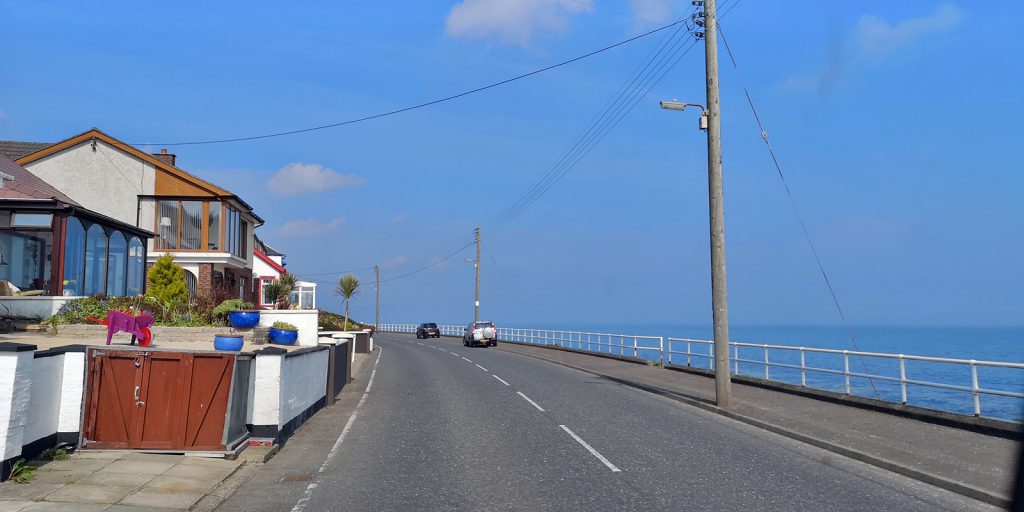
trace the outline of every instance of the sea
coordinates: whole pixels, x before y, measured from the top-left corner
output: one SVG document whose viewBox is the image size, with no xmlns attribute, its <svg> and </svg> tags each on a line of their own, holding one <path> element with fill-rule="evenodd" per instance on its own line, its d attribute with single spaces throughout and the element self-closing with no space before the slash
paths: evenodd
<svg viewBox="0 0 1024 512">
<path fill-rule="evenodd" d="M 730 339 L 735 342 L 911 355 L 1024 364 L 1024 327 L 955 327 L 855 326 L 851 328 L 853 340 L 844 326 L 730 326 Z M 907 404 L 968 415 L 975 414 L 970 365 L 920 361 L 906 361 L 906 379 L 968 389 L 949 389 L 913 384 L 907 384 Z M 541 329 L 653 336 L 680 338 L 711 340 L 714 334 L 711 326 L 594 323 L 529 326 Z M 981 389 L 1024 394 L 1024 369 L 987 367 L 978 365 L 978 385 Z M 1024 423 L 1024 398 L 981 394 L 981 416 Z M 850 392 L 855 395 L 895 402 L 901 402 L 901 387 L 898 383 L 876 378 L 871 379 L 850 377 Z M 899 378 L 899 362 L 894 359 L 851 356 L 849 362 L 851 372 Z M 764 378 L 763 348 L 742 347 L 738 358 L 757 362 L 735 362 L 733 370 L 742 375 Z M 845 393 L 847 383 L 842 375 L 807 371 L 806 386 Z M 843 371 L 844 363 L 842 355 L 806 353 L 806 367 Z M 794 384 L 801 384 L 801 373 L 797 368 L 769 367 L 769 379 Z M 769 350 L 769 362 L 800 366 L 800 357 L 797 351 Z M 709 369 L 708 346 L 691 343 L 690 365 Z M 672 364 L 687 365 L 686 342 L 672 342 Z M 660 360 L 659 351 L 640 349 L 638 356 L 653 361 Z M 657 341 L 638 340 L 640 347 L 657 347 Z"/>
</svg>

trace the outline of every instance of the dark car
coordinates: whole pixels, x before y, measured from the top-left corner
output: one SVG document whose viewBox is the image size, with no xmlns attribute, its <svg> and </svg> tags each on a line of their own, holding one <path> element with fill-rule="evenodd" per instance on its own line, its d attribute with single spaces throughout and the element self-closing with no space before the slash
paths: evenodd
<svg viewBox="0 0 1024 512">
<path fill-rule="evenodd" d="M 423 323 L 418 326 L 416 333 L 416 337 L 419 339 L 425 339 L 431 337 L 440 338 L 440 332 L 438 327 L 436 323 Z"/>
</svg>

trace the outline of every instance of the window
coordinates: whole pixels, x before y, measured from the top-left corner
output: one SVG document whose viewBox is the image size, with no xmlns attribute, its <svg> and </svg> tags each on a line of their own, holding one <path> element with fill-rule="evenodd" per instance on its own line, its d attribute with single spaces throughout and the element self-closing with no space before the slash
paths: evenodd
<svg viewBox="0 0 1024 512">
<path fill-rule="evenodd" d="M 261 278 L 261 283 L 259 295 L 259 304 L 262 306 L 271 306 L 275 304 L 277 298 L 270 297 L 267 291 L 267 286 L 272 283 L 274 279 L 270 277 Z"/>
<path fill-rule="evenodd" d="M 53 213 L 35 213 L 15 212 L 11 224 L 14 227 L 31 227 L 48 228 L 52 226 Z"/>
<path fill-rule="evenodd" d="M 219 251 L 221 246 L 221 209 L 221 202 L 209 202 L 208 227 L 208 243 L 207 248 L 211 251 Z"/>
<path fill-rule="evenodd" d="M 160 201 L 157 206 L 158 210 L 157 219 L 157 232 L 156 249 L 175 249 L 179 248 L 178 241 L 179 201 Z"/>
<path fill-rule="evenodd" d="M 145 281 L 145 268 L 146 264 L 145 257 L 145 247 L 142 241 L 136 237 L 132 237 L 128 244 L 127 288 L 125 294 L 129 296 L 137 296 L 143 294 Z"/>
<path fill-rule="evenodd" d="M 156 231 L 158 236 L 155 246 L 157 250 L 174 251 L 205 251 L 228 252 L 241 258 L 247 258 L 249 247 L 247 237 L 249 224 L 243 220 L 240 211 L 218 201 L 172 200 L 157 201 Z"/>
<path fill-rule="evenodd" d="M 196 295 L 197 281 L 195 274 L 188 270 L 184 270 L 184 275 L 190 298 L 195 298 Z"/>
<path fill-rule="evenodd" d="M 36 290 L 49 290 L 50 264 L 52 252 L 52 231 L 14 231 L 6 230 L 0 233 L 0 279 L 8 282 L 23 291 Z"/>
<path fill-rule="evenodd" d="M 84 267 L 86 234 L 81 222 L 77 219 L 69 217 L 66 222 L 66 227 L 64 251 L 64 266 L 63 283 L 64 295 L 73 296 L 82 295 L 84 282 Z"/>
<path fill-rule="evenodd" d="M 122 233 L 118 231 L 113 231 L 109 238 L 109 246 L 107 262 L 107 281 L 106 294 L 111 295 L 122 296 L 126 294 L 128 255 L 128 246 L 127 241 Z"/>
<path fill-rule="evenodd" d="M 203 250 L 202 237 L 203 215 L 203 203 L 200 201 L 182 201 L 180 211 L 181 211 L 180 250 Z"/>
<path fill-rule="evenodd" d="M 86 236 L 85 267 L 85 276 L 84 295 L 91 295 L 100 294 L 105 292 L 107 260 L 107 248 L 108 242 L 107 235 L 99 224 L 93 224 L 88 230 Z"/>
</svg>

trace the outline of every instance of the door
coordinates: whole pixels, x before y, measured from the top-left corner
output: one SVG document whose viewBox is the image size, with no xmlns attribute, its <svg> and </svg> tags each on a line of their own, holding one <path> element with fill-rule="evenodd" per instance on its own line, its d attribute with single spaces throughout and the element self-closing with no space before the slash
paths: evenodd
<svg viewBox="0 0 1024 512">
<path fill-rule="evenodd" d="M 224 450 L 225 422 L 235 361 L 233 355 L 159 351 L 90 349 L 88 354 L 89 368 L 86 396 L 85 428 L 83 432 L 83 447 L 99 449 L 197 450 Z"/>
</svg>

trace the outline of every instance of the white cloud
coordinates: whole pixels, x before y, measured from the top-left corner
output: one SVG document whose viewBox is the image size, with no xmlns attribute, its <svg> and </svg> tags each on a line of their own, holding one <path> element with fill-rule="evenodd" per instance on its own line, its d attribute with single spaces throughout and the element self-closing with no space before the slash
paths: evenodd
<svg viewBox="0 0 1024 512">
<path fill-rule="evenodd" d="M 677 0 L 631 0 L 631 7 L 637 19 L 649 22 L 656 23 L 664 22 L 671 18 L 674 12 L 681 12 L 680 5 L 690 3 Z"/>
<path fill-rule="evenodd" d="M 897 50 L 933 33 L 944 31 L 957 26 L 963 17 L 961 11 L 952 4 L 941 4 L 932 14 L 904 20 L 893 25 L 877 16 L 863 15 L 854 28 L 851 41 L 848 33 L 844 35 L 839 31 L 832 33 L 826 47 L 828 52 L 824 66 L 819 71 L 798 73 L 777 83 L 775 88 L 780 91 L 800 91 L 815 90 L 824 94 L 828 93 L 841 82 L 849 67 L 864 68 L 879 61 Z"/>
<path fill-rule="evenodd" d="M 561 33 L 566 31 L 571 17 L 582 12 L 590 12 L 593 8 L 593 0 L 463 0 L 453 7 L 446 21 L 445 31 L 449 36 L 459 38 L 482 38 L 497 37 L 503 41 L 527 47 L 534 37 L 543 33 Z"/>
<path fill-rule="evenodd" d="M 904 20 L 893 25 L 876 16 L 863 16 L 857 26 L 856 31 L 858 43 L 865 54 L 873 56 L 883 56 L 924 36 L 957 26 L 962 18 L 962 12 L 956 7 L 949 3 L 940 5 L 931 15 Z"/>
<path fill-rule="evenodd" d="M 277 171 L 267 183 L 267 188 L 273 193 L 287 196 L 315 192 L 320 192 L 336 188 L 343 188 L 362 185 L 367 182 L 364 178 L 356 174 L 344 174 L 318 164 L 290 163 Z"/>
<path fill-rule="evenodd" d="M 315 218 L 311 217 L 306 219 L 288 221 L 280 228 L 279 233 L 281 236 L 292 237 L 306 237 L 324 234 L 335 230 L 344 223 L 343 219 L 338 218 L 334 218 L 325 223 Z"/>
<path fill-rule="evenodd" d="M 382 264 L 382 267 L 387 268 L 393 268 L 403 266 L 408 260 L 408 256 L 397 256 L 388 260 Z"/>
</svg>

